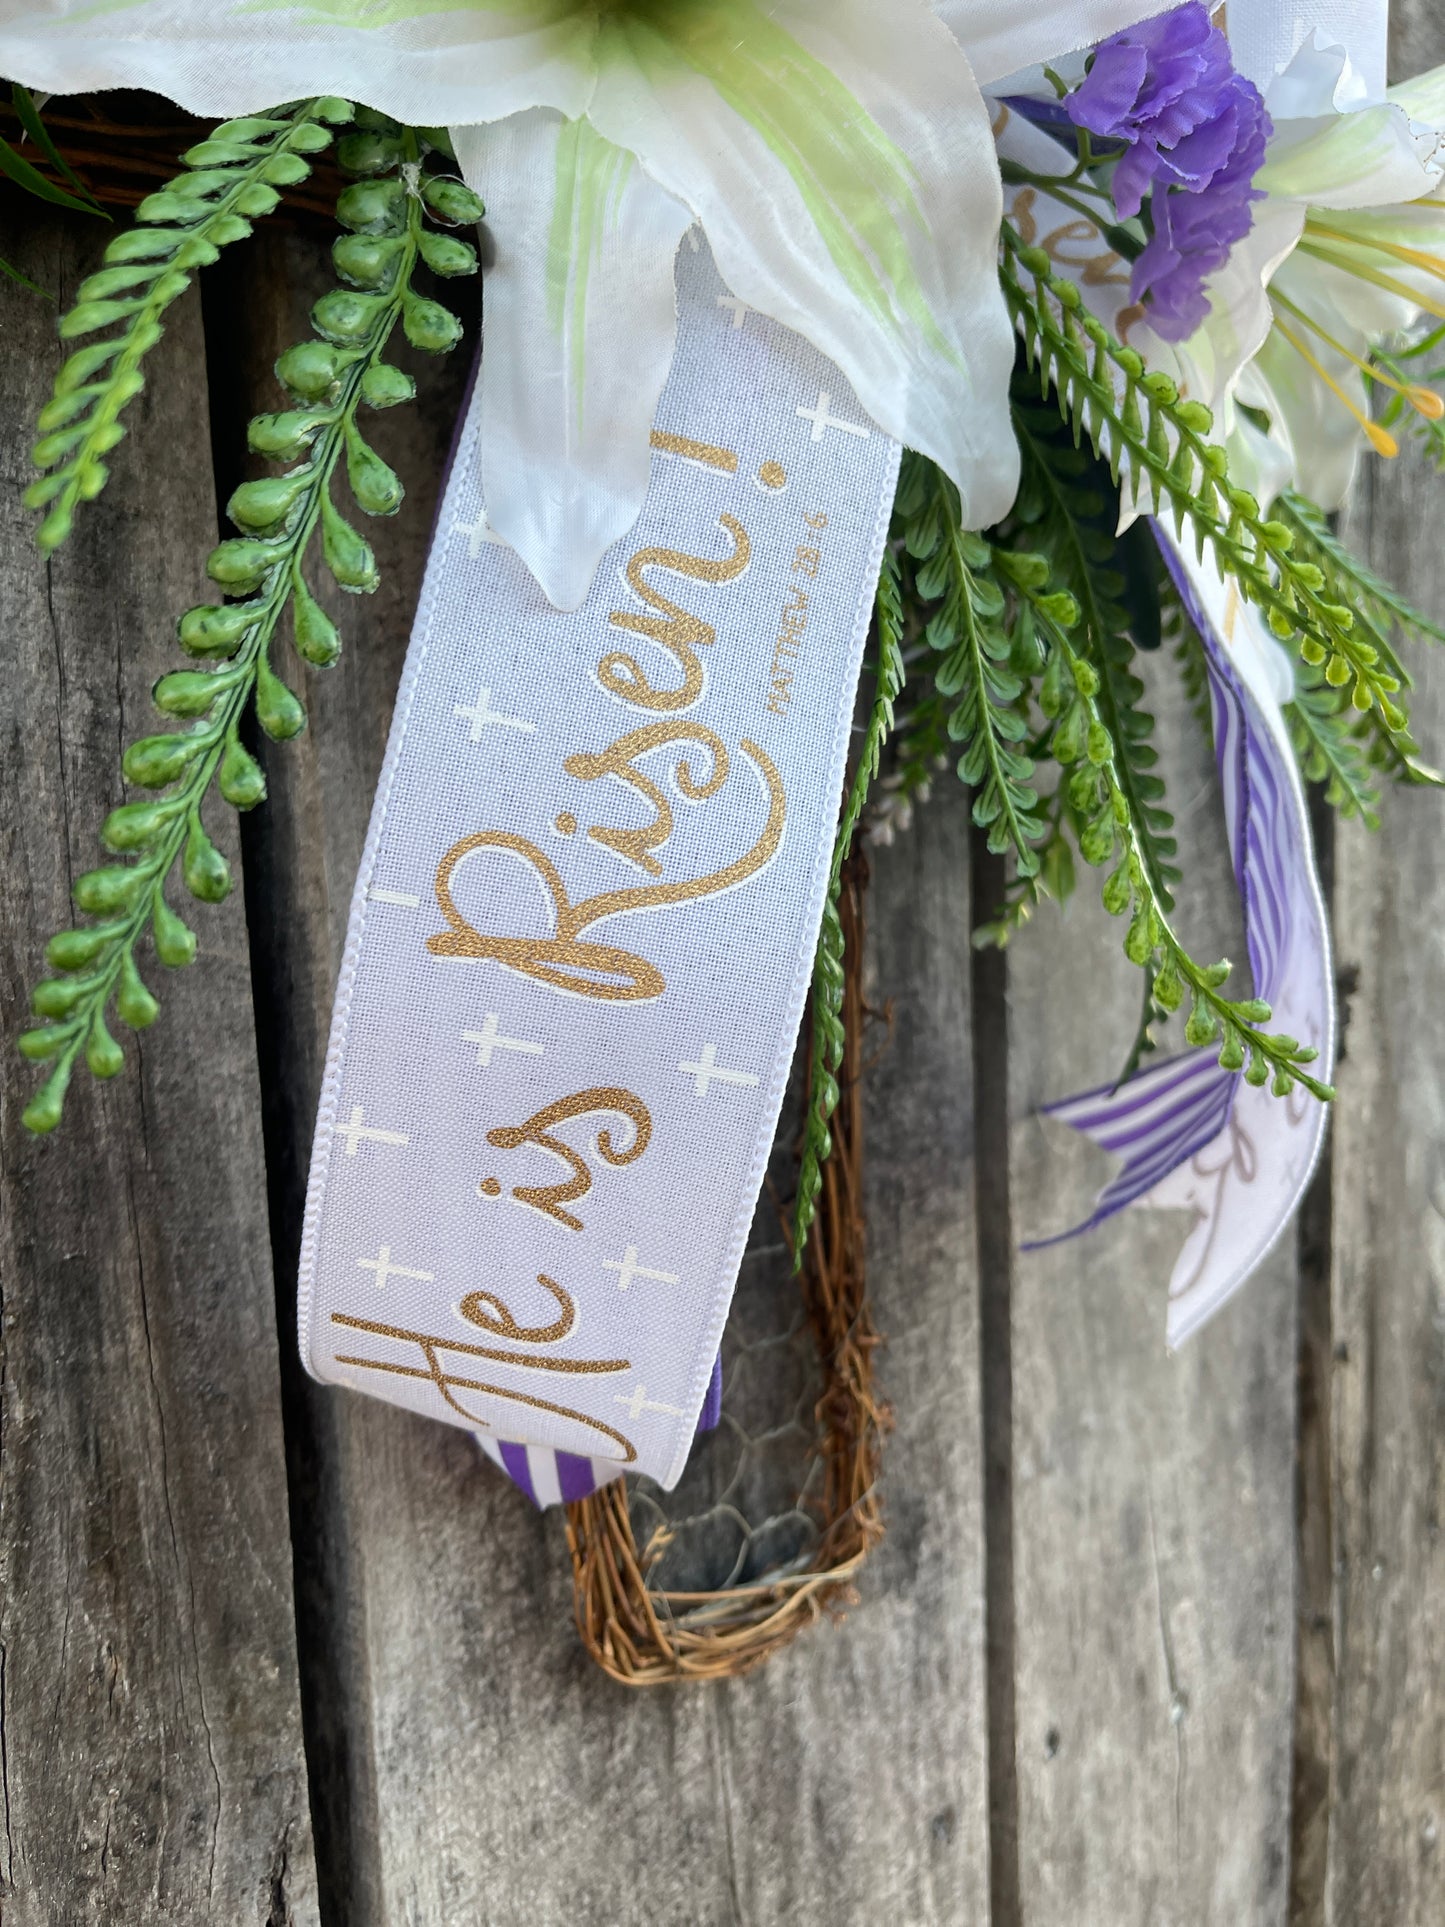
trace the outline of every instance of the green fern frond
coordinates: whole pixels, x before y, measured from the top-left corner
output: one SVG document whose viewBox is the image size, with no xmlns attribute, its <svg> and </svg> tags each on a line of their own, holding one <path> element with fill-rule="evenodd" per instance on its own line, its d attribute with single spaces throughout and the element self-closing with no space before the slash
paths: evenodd
<svg viewBox="0 0 1445 1927">
<path fill-rule="evenodd" d="M 71 354 L 56 376 L 52 398 L 41 412 L 31 460 L 46 473 L 25 491 L 26 507 L 47 510 L 35 537 L 43 553 L 51 553 L 69 536 L 78 506 L 99 496 L 109 476 L 105 458 L 125 436 L 121 413 L 145 385 L 141 363 L 163 334 L 162 315 L 189 286 L 194 270 L 215 261 L 221 248 L 251 234 L 253 220 L 274 210 L 284 189 L 309 178 L 312 156 L 331 145 L 333 125 L 351 121 L 353 108 L 342 100 L 317 97 L 264 115 L 225 122 L 182 157 L 185 171 L 136 209 L 136 225 L 109 243 L 100 269 L 82 281 L 75 304 L 59 322 L 62 339 L 102 336 Z"/>
<path fill-rule="evenodd" d="M 822 1181 L 822 1166 L 832 1154 L 831 1120 L 840 1099 L 836 1075 L 842 1063 L 846 1038 L 842 1014 L 844 991 L 844 935 L 839 912 L 843 870 L 893 723 L 895 706 L 906 681 L 903 648 L 904 623 L 898 563 L 891 549 L 884 554 L 876 598 L 878 665 L 874 699 L 854 774 L 845 796 L 835 840 L 812 983 L 811 1071 L 806 1121 L 794 1216 L 794 1269 L 800 1268 Z"/>
<path fill-rule="evenodd" d="M 1319 567 L 1326 580 L 1326 590 L 1332 599 L 1347 603 L 1386 648 L 1395 639 L 1445 643 L 1445 628 L 1422 613 L 1350 549 L 1331 528 L 1323 510 L 1295 490 L 1285 490 L 1278 499 L 1274 512 L 1294 532 L 1296 552 Z"/>
<path fill-rule="evenodd" d="M 1368 761 L 1358 735 L 1358 717 L 1349 707 L 1342 692 L 1329 687 L 1317 670 L 1297 669 L 1294 698 L 1283 709 L 1300 769 L 1308 781 L 1325 784 L 1325 800 L 1345 818 L 1359 817 L 1371 831 L 1379 827 L 1379 792 L 1371 781 Z"/>
<path fill-rule="evenodd" d="M 975 927 L 971 940 L 975 948 L 1005 948 L 1046 901 L 1061 905 L 1073 895 L 1078 881 L 1071 834 L 1072 826 L 1065 785 L 1061 783 L 1052 793 L 1042 799 L 1039 812 L 1045 831 L 1037 847 L 1038 871 L 1026 876 L 1015 870 L 1006 881 L 1001 901 L 991 918 Z"/>
<path fill-rule="evenodd" d="M 910 453 L 905 465 L 895 512 L 911 571 L 911 592 L 929 612 L 924 634 L 939 659 L 932 676 L 936 690 L 951 703 L 946 726 L 951 741 L 962 746 L 956 769 L 975 794 L 973 815 L 994 853 L 1011 852 L 1021 874 L 1034 876 L 1040 860 L 1035 847 L 1045 832 L 1037 813 L 1038 793 L 1031 785 L 1035 765 L 1027 752 L 1028 720 L 1022 698 L 1030 668 L 1017 663 L 1018 640 L 1003 621 L 1004 598 L 989 569 L 989 543 L 962 528 L 957 491 L 935 465 Z"/>
<path fill-rule="evenodd" d="M 232 888 L 228 866 L 205 830 L 201 811 L 213 781 L 226 802 L 244 811 L 265 798 L 264 773 L 239 736 L 248 704 L 268 737 L 287 740 L 306 726 L 305 709 L 274 667 L 272 650 L 283 615 L 291 610 L 296 654 L 323 667 L 339 655 L 340 636 L 306 585 L 302 567 L 318 529 L 324 563 L 342 590 L 370 593 L 379 580 L 371 548 L 333 504 L 332 484 L 343 465 L 354 501 L 368 515 L 391 515 L 402 503 L 403 484 L 367 443 L 357 422 L 363 401 L 377 409 L 410 399 L 414 384 L 383 355 L 399 321 L 413 347 L 443 353 L 456 344 L 462 328 L 450 310 L 412 288 L 418 260 L 445 274 L 473 274 L 479 262 L 470 245 L 427 229 L 425 214 L 451 221 L 480 219 L 481 205 L 459 182 L 419 175 L 422 145 L 415 135 L 373 115 L 342 159 L 367 175 L 343 189 L 336 212 L 346 230 L 332 250 L 343 285 L 320 298 L 311 315 L 316 336 L 283 353 L 276 371 L 295 405 L 250 423 L 252 450 L 290 464 L 284 472 L 240 485 L 227 510 L 239 533 L 212 551 L 207 571 L 229 600 L 190 609 L 179 621 L 180 646 L 197 665 L 161 677 L 153 696 L 161 712 L 190 726 L 132 743 L 123 760 L 127 781 L 151 795 L 113 810 L 100 835 L 117 861 L 77 878 L 73 892 L 77 908 L 96 921 L 57 934 L 46 953 L 57 974 L 36 986 L 31 1008 L 44 1022 L 19 1039 L 21 1052 L 52 1067 L 23 1116 L 31 1131 L 46 1132 L 57 1125 L 79 1055 L 98 1078 L 121 1071 L 125 1056 L 106 1025 L 110 1007 L 124 1024 L 143 1029 L 158 1016 L 157 1001 L 141 978 L 134 952 L 148 927 L 159 962 L 176 968 L 194 959 L 196 937 L 165 899 L 167 881 L 178 862 L 186 888 L 202 902 L 220 902 Z"/>
<path fill-rule="evenodd" d="M 935 777 L 949 766 L 951 745 L 947 733 L 947 705 L 934 689 L 918 684 L 918 695 L 899 713 L 887 762 L 870 796 L 868 819 L 869 839 L 882 846 L 910 827 L 915 807 L 929 798 Z"/>
<path fill-rule="evenodd" d="M 1063 445 L 1037 408 L 1015 405 L 1014 422 L 1024 460 L 1024 479 L 1016 512 L 1031 546 L 1040 549 L 1050 560 L 1052 586 L 1068 590 L 1078 605 L 1080 645 L 1099 675 L 1099 710 L 1119 751 L 1118 775 L 1156 895 L 1166 910 L 1173 909 L 1172 886 L 1180 881 L 1172 816 L 1165 804 L 1165 782 L 1157 775 L 1158 754 L 1152 743 L 1154 717 L 1143 707 L 1144 684 L 1132 669 L 1135 653 L 1131 613 L 1125 602 L 1126 580 L 1117 567 L 1113 496 L 1090 484 L 1109 481 L 1106 473 L 1096 474 L 1082 451 Z"/>
<path fill-rule="evenodd" d="M 1072 770 L 1068 785 L 1070 803 L 1086 824 L 1079 840 L 1081 855 L 1094 867 L 1114 865 L 1103 886 L 1103 902 L 1111 914 L 1130 918 L 1123 949 L 1131 961 L 1153 975 L 1149 994 L 1162 1015 L 1191 1002 L 1185 1037 L 1194 1046 L 1218 1045 L 1223 1067 L 1243 1071 L 1252 1084 L 1270 1083 L 1276 1095 L 1285 1095 L 1298 1083 L 1323 1101 L 1334 1093 L 1306 1069 L 1318 1054 L 1289 1036 L 1264 1030 L 1272 1015 L 1269 1004 L 1257 998 L 1231 999 L 1222 993 L 1232 971 L 1228 962 L 1202 966 L 1187 952 L 1174 931 L 1151 879 L 1142 844 L 1120 778 L 1120 752 L 1099 710 L 1099 674 L 1072 644 L 1079 613 L 1071 598 L 1049 587 L 1049 565 L 1045 557 L 996 550 L 995 567 L 1019 597 L 1030 604 L 1049 647 L 1049 666 L 1041 686 L 1041 702 L 1054 720 L 1053 755 Z"/>
<path fill-rule="evenodd" d="M 1358 813 L 1375 828 L 1378 798 L 1369 787 L 1365 766 L 1404 784 L 1440 786 L 1445 778 L 1421 760 L 1419 747 L 1408 730 L 1381 729 L 1376 711 L 1363 717 L 1347 711 L 1338 679 L 1305 665 L 1297 680 L 1301 712 L 1291 722 L 1309 741 L 1309 774 L 1327 782 L 1327 798 L 1346 815 Z M 1420 611 L 1343 544 L 1318 506 L 1292 490 L 1279 497 L 1275 511 L 1294 533 L 1297 552 L 1320 568 L 1332 599 L 1347 603 L 1404 688 L 1412 681 L 1396 650 L 1411 641 L 1445 642 L 1445 630 Z"/>
</svg>

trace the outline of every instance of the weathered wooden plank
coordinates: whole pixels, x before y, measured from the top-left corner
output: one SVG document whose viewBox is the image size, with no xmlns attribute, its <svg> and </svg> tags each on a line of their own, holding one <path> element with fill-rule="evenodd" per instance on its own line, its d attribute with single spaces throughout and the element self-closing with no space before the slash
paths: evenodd
<svg viewBox="0 0 1445 1927">
<path fill-rule="evenodd" d="M 570 1626 L 570 1580 L 559 1519 L 535 1517 L 459 1434 L 352 1396 L 297 1387 L 296 1408 L 308 1414 L 307 1466 L 320 1504 L 310 1633 L 333 1657 L 313 1710 L 313 1734 L 326 1733 L 335 1771 L 321 1863 L 341 1917 L 362 1927 L 418 1920 L 676 1922 L 986 1919 L 976 1334 L 967 1102 L 966 838 L 959 809 L 879 861 L 877 985 L 897 998 L 897 1042 L 878 1075 L 871 1184 L 881 1315 L 897 1332 L 883 1371 L 903 1418 L 889 1458 L 890 1537 L 864 1585 L 865 1603 L 840 1631 L 818 1629 L 752 1679 L 724 1689 L 628 1695 L 591 1667 Z M 349 653 L 327 679 L 316 678 L 313 734 L 272 761 L 275 796 L 264 825 L 277 1045 L 272 1058 L 276 1129 L 278 1248 L 294 1237 L 336 958 L 423 556 L 428 513 L 447 434 L 440 399 L 432 420 L 386 419 L 378 436 L 413 488 L 413 503 L 379 537 L 387 600 L 345 607 Z M 319 283 L 306 243 L 280 243 L 290 314 L 264 295 L 246 310 L 258 379 Z M 426 386 L 456 407 L 456 372 Z"/>
<path fill-rule="evenodd" d="M 281 1297 L 292 1309 L 309 1155 L 336 976 L 355 878 L 415 605 L 441 473 L 467 375 L 463 351 L 444 363 L 408 352 L 403 343 L 396 352 L 420 379 L 418 403 L 370 418 L 367 434 L 404 480 L 408 498 L 395 521 L 366 524 L 380 566 L 381 588 L 369 599 L 340 594 L 320 566 L 311 569 L 312 586 L 341 628 L 344 655 L 333 670 L 294 669 L 311 718 L 306 734 L 279 749 L 259 745 L 268 770 L 269 799 L 243 823 L 274 1254 Z M 297 1611 L 321 1894 L 328 1920 L 379 1922 L 379 1820 L 366 1643 L 369 1545 L 356 1531 L 355 1488 L 365 1489 L 388 1445 L 390 1413 L 335 1396 L 307 1379 L 296 1351 L 293 1316 L 287 1315 L 282 1347 L 282 1378 L 296 1554 Z M 245 424 L 252 412 L 279 405 L 272 364 L 282 349 L 306 335 L 309 305 L 333 283 L 324 242 L 315 234 L 261 233 L 246 259 L 224 260 L 207 285 L 207 341 L 235 377 L 216 401 L 215 430 L 224 488 L 239 480 L 245 465 Z M 478 1477 L 467 1442 L 451 1434 L 439 1443 Z"/>
<path fill-rule="evenodd" d="M 1014 1531 L 1017 1662 L 1017 1754 L 1022 1917 L 1029 1927 L 1265 1925 L 1285 1914 L 1292 1700 L 1292 1561 L 1295 1267 L 1288 1241 L 1244 1294 L 1175 1358 L 1164 1351 L 1165 1289 L 1187 1223 L 1182 1215 L 1130 1212 L 1085 1240 L 1018 1257 L 1013 1275 Z M 1121 955 L 1122 929 L 1099 912 L 1092 876 L 1064 916 L 1043 912 L 1010 950 L 1013 1215 L 1020 1238 L 1058 1230 L 1083 1215 L 1111 1160 L 1034 1113 L 1039 1104 L 1117 1075 L 1139 1015 L 1140 980 Z M 1176 695 L 1169 662 L 1156 664 L 1161 737 L 1189 880 L 1180 925 L 1209 954 L 1242 954 L 1209 754 Z"/>
<path fill-rule="evenodd" d="M 1368 1919 L 1421 1927 L 1445 1917 L 1445 1542 L 1439 1517 L 1445 1464 L 1445 1043 L 1445 886 L 1440 861 L 1442 810 L 1439 792 L 1411 791 L 1386 796 L 1382 838 L 1342 825 L 1337 840 L 1336 937 L 1342 976 L 1356 976 L 1334 1140 L 1333 1365 L 1331 1380 L 1334 1683 L 1325 1918 L 1334 1927 Z M 1370 559 L 1437 619 L 1445 612 L 1445 561 L 1431 532 L 1437 527 L 1440 480 L 1408 457 L 1369 476 L 1351 532 Z M 1420 682 L 1411 709 L 1428 760 L 1439 762 L 1445 743 L 1445 665 L 1436 649 L 1409 652 Z M 1396 67 L 1410 73 L 1445 58 L 1445 25 L 1433 8 L 1405 8 L 1417 27 Z"/>
<path fill-rule="evenodd" d="M 62 1132 L 40 1145 L 19 1124 L 33 1075 L 11 1059 L 0 1092 L 0 1278 L 4 1292 L 0 1525 L 1 1912 L 16 1927 L 54 1923 L 306 1923 L 317 1918 L 297 1681 L 275 1327 L 244 920 L 239 900 L 202 914 L 201 962 L 164 984 L 160 1026 L 129 1044 L 126 1075 L 103 1089 L 80 1073 Z M 6 615 L 6 668 L 0 683 L 0 982 L 6 1040 L 18 1030 L 47 935 L 67 922 L 69 878 L 98 861 L 97 827 L 119 796 L 120 750 L 148 725 L 150 683 L 174 658 L 173 619 L 202 589 L 201 563 L 215 533 L 200 315 L 194 295 L 179 306 L 109 493 L 49 567 L 37 557 L 21 502 L 32 422 L 58 358 L 52 305 L 7 283 L 0 290 L 1 581 Z M 105 238 L 94 228 L 52 224 L 27 204 L 0 246 L 64 305 Z M 233 845 L 233 828 L 219 809 L 214 827 Z"/>
<path fill-rule="evenodd" d="M 1399 1927 L 1425 1927 L 1445 1914 L 1445 1729 L 1445 1541 L 1441 1533 L 1440 1494 L 1445 1474 L 1445 1109 L 1440 1070 L 1445 1044 L 1445 881 L 1440 866 L 1441 802 L 1437 792 L 1419 791 L 1387 796 L 1385 841 L 1344 824 L 1337 842 L 1336 930 L 1342 974 L 1357 974 L 1334 1138 L 1334 1260 L 1330 1405 L 1333 1438 L 1334 1680 L 1326 1919 L 1333 1924 L 1386 1918 Z M 1445 571 L 1437 546 L 1421 539 L 1438 498 L 1439 478 L 1408 471 L 1379 477 L 1370 493 L 1368 553 L 1428 609 L 1445 610 Z M 1421 676 L 1412 711 L 1429 755 L 1445 742 L 1445 677 L 1439 655 L 1411 656 Z"/>
</svg>

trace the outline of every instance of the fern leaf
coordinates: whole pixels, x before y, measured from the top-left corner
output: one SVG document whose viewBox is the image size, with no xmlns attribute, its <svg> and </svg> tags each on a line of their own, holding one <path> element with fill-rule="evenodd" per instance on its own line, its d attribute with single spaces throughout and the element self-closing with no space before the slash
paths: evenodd
<svg viewBox="0 0 1445 1927">
<path fill-rule="evenodd" d="M 31 1131 L 46 1132 L 58 1125 L 73 1071 L 82 1054 L 94 1076 L 114 1076 L 125 1059 L 106 1022 L 112 1009 L 124 1024 L 143 1029 L 158 1016 L 158 1003 L 142 979 L 135 950 L 149 929 L 158 962 L 178 968 L 194 958 L 197 938 L 167 901 L 167 882 L 177 865 L 192 897 L 219 903 L 232 888 L 227 864 L 205 829 L 202 812 L 212 784 L 234 809 L 250 809 L 265 798 L 265 776 L 239 735 L 249 705 L 266 735 L 281 741 L 305 728 L 305 707 L 276 670 L 272 651 L 285 612 L 291 609 L 296 650 L 303 660 L 324 667 L 340 653 L 336 629 L 306 586 L 302 566 L 318 531 L 326 566 L 342 589 L 367 593 L 378 585 L 370 545 L 337 511 L 330 494 L 337 467 L 345 465 L 356 504 L 368 515 L 393 514 L 403 497 L 400 481 L 366 444 L 358 424 L 360 405 L 386 406 L 412 394 L 411 380 L 385 361 L 384 352 L 399 321 L 414 344 L 446 350 L 461 333 L 450 311 L 413 293 L 411 274 L 426 250 L 425 213 L 451 207 L 459 218 L 479 219 L 481 205 L 455 181 L 412 188 L 423 152 L 417 135 L 368 115 L 367 179 L 343 190 L 337 212 L 348 230 L 333 253 L 346 286 L 320 299 L 311 317 L 318 338 L 296 345 L 276 365 L 293 406 L 251 422 L 251 447 L 291 464 L 284 473 L 241 484 L 227 507 L 238 534 L 212 551 L 207 570 L 228 599 L 191 609 L 179 621 L 179 640 L 193 666 L 161 677 L 153 695 L 158 710 L 184 726 L 131 744 L 123 760 L 125 779 L 146 794 L 111 811 L 100 836 L 116 860 L 77 879 L 73 893 L 78 910 L 95 920 L 57 934 L 46 951 L 56 975 L 37 985 L 31 1007 L 42 1022 L 19 1039 L 21 1053 L 51 1068 L 23 1115 Z M 450 271 L 475 272 L 476 252 L 453 241 Z"/>
</svg>

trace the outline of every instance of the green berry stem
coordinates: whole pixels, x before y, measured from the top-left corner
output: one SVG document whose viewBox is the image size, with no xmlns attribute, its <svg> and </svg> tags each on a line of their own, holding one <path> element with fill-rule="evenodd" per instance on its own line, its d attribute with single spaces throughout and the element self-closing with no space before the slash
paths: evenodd
<svg viewBox="0 0 1445 1927">
<path fill-rule="evenodd" d="M 163 336 L 162 314 L 189 286 L 194 270 L 216 261 L 221 248 L 252 234 L 251 220 L 270 212 L 280 202 L 280 190 L 309 178 L 311 156 L 331 145 L 331 126 L 353 118 L 348 102 L 320 96 L 265 115 L 227 122 L 182 156 L 186 171 L 138 206 L 135 226 L 107 246 L 102 267 L 82 282 L 75 304 L 60 322 L 61 339 L 71 340 L 122 324 L 118 333 L 75 351 L 58 372 L 51 400 L 41 412 L 32 460 L 47 473 L 24 493 L 26 507 L 48 509 L 35 537 L 43 553 L 54 552 L 70 534 L 78 505 L 99 496 L 109 476 L 104 458 L 125 437 L 119 416 L 144 386 L 142 360 Z"/>
<path fill-rule="evenodd" d="M 187 889 L 201 901 L 220 902 L 231 890 L 230 869 L 204 830 L 200 811 L 213 781 L 233 808 L 250 809 L 265 798 L 265 777 L 238 734 L 249 702 L 266 734 L 281 741 L 305 728 L 305 709 L 271 666 L 271 650 L 282 616 L 292 609 L 297 652 L 318 667 L 334 662 L 341 648 L 335 628 L 305 584 L 301 568 L 319 526 L 325 563 L 343 590 L 370 593 L 379 580 L 371 548 L 334 507 L 330 490 L 343 457 L 353 496 L 367 514 L 394 514 L 403 499 L 402 483 L 362 438 L 356 420 L 362 402 L 382 408 L 412 397 L 411 379 L 382 358 L 399 320 L 416 347 L 443 353 L 462 333 L 449 309 L 414 292 L 410 279 L 420 258 L 444 275 L 476 272 L 477 256 L 467 244 L 428 230 L 422 217 L 475 221 L 482 207 L 459 182 L 420 176 L 421 145 L 416 134 L 368 116 L 363 130 L 343 141 L 342 165 L 368 176 L 344 190 L 337 211 L 348 229 L 333 250 L 339 272 L 352 284 L 321 298 L 311 318 L 322 339 L 300 343 L 281 357 L 277 371 L 301 407 L 252 420 L 249 440 L 256 451 L 296 461 L 290 471 L 241 484 L 227 508 L 241 534 L 212 551 L 207 572 L 238 601 L 192 608 L 178 624 L 182 648 L 209 666 L 170 673 L 155 686 L 161 712 L 191 720 L 191 728 L 133 742 L 123 762 L 128 781 L 161 794 L 114 809 L 101 832 L 108 849 L 136 860 L 90 872 L 73 887 L 78 908 L 103 920 L 55 936 L 46 955 L 60 975 L 38 985 L 31 1006 L 46 1022 L 19 1039 L 21 1052 L 52 1067 L 23 1116 L 31 1131 L 48 1132 L 59 1123 L 68 1086 L 81 1051 L 95 1076 L 111 1077 L 123 1069 L 123 1053 L 105 1027 L 109 1004 L 134 1029 L 153 1023 L 159 1007 L 140 977 L 133 952 L 149 924 L 160 961 L 178 967 L 195 957 L 195 936 L 165 902 L 164 885 L 179 859 Z"/>
<path fill-rule="evenodd" d="M 1102 782 L 1108 813 L 1099 819 L 1108 834 L 1093 845 L 1083 840 L 1085 859 L 1098 866 L 1111 861 L 1122 841 L 1123 858 L 1104 884 L 1103 902 L 1112 915 L 1131 915 L 1124 951 L 1133 963 L 1153 972 L 1152 996 L 1162 1013 L 1174 1012 L 1189 996 L 1192 1009 L 1184 1031 L 1191 1046 L 1220 1045 L 1220 1063 L 1229 1070 L 1242 1070 L 1252 1085 L 1271 1081 L 1275 1095 L 1286 1095 L 1297 1081 L 1322 1102 L 1331 1100 L 1335 1092 L 1304 1068 L 1318 1053 L 1290 1037 L 1263 1030 L 1273 1012 L 1263 999 L 1231 1000 L 1221 991 L 1232 970 L 1227 961 L 1203 966 L 1188 953 L 1171 925 L 1152 876 L 1148 850 L 1134 817 L 1118 771 L 1119 751 L 1099 709 L 1099 673 L 1074 648 L 1067 631 L 1079 617 L 1073 598 L 1047 589 L 1047 565 L 1040 557 L 995 549 L 995 565 L 1022 601 L 1026 602 L 1069 677 L 1073 692 L 1059 691 L 1054 753 L 1062 761 L 1081 762 L 1080 778 Z M 1059 741 L 1066 734 L 1079 739 L 1060 755 Z M 1071 727 L 1071 711 L 1078 716 L 1082 729 Z"/>
<path fill-rule="evenodd" d="M 1171 507 L 1177 531 L 1188 522 L 1201 552 L 1209 547 L 1220 569 L 1263 614 L 1277 637 L 1296 640 L 1303 660 L 1322 667 L 1332 686 L 1351 685 L 1351 701 L 1361 713 L 1376 709 L 1387 731 L 1403 731 L 1408 719 L 1394 699 L 1402 685 L 1377 647 L 1358 632 L 1351 609 L 1329 597 L 1325 575 L 1315 563 L 1295 556 L 1293 531 L 1281 520 L 1264 518 L 1253 496 L 1229 482 L 1224 448 L 1212 440 L 1213 417 L 1203 404 L 1181 398 L 1171 378 L 1146 371 L 1141 355 L 1123 345 L 1086 306 L 1078 286 L 1057 274 L 1043 249 L 1027 247 L 1008 221 L 1001 230 L 1000 280 L 1006 300 L 1023 334 L 1027 355 L 1078 437 L 1086 432 L 1098 453 L 1109 462 L 1115 482 L 1126 467 L 1136 498 Z"/>
<path fill-rule="evenodd" d="M 875 695 L 859 758 L 845 797 L 834 845 L 812 985 L 811 1073 L 806 1124 L 794 1214 L 794 1269 L 800 1269 L 822 1182 L 822 1167 L 832 1154 L 831 1119 L 840 1099 L 837 1074 L 843 1060 L 846 1038 L 842 1014 L 844 995 L 844 935 L 840 912 L 843 871 L 893 722 L 895 705 L 904 685 L 903 622 L 900 575 L 896 555 L 885 550 L 877 592 L 876 611 L 879 654 Z"/>
</svg>

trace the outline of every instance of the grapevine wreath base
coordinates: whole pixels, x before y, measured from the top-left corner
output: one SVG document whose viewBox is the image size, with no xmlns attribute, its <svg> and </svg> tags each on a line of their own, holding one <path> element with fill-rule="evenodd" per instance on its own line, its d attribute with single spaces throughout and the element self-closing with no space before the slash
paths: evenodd
<svg viewBox="0 0 1445 1927">
<path fill-rule="evenodd" d="M 731 1677 L 752 1669 L 826 1613 L 836 1617 L 854 1600 L 853 1581 L 884 1530 L 878 1491 L 882 1436 L 890 1420 L 875 1391 L 872 1360 L 881 1339 L 873 1324 L 866 1290 L 862 1110 L 865 1010 L 861 987 L 865 861 L 858 856 L 845 867 L 840 907 L 844 933 L 845 1054 L 838 1076 L 840 1100 L 832 1122 L 833 1154 L 822 1167 L 822 1189 L 798 1280 L 823 1382 L 813 1408 L 822 1473 L 818 1530 L 805 1561 L 711 1590 L 682 1590 L 656 1584 L 653 1576 L 672 1538 L 667 1522 L 656 1523 L 639 1546 L 633 1499 L 637 1481 L 616 1481 L 566 1508 L 577 1626 L 588 1652 L 610 1677 L 630 1686 Z"/>
</svg>

